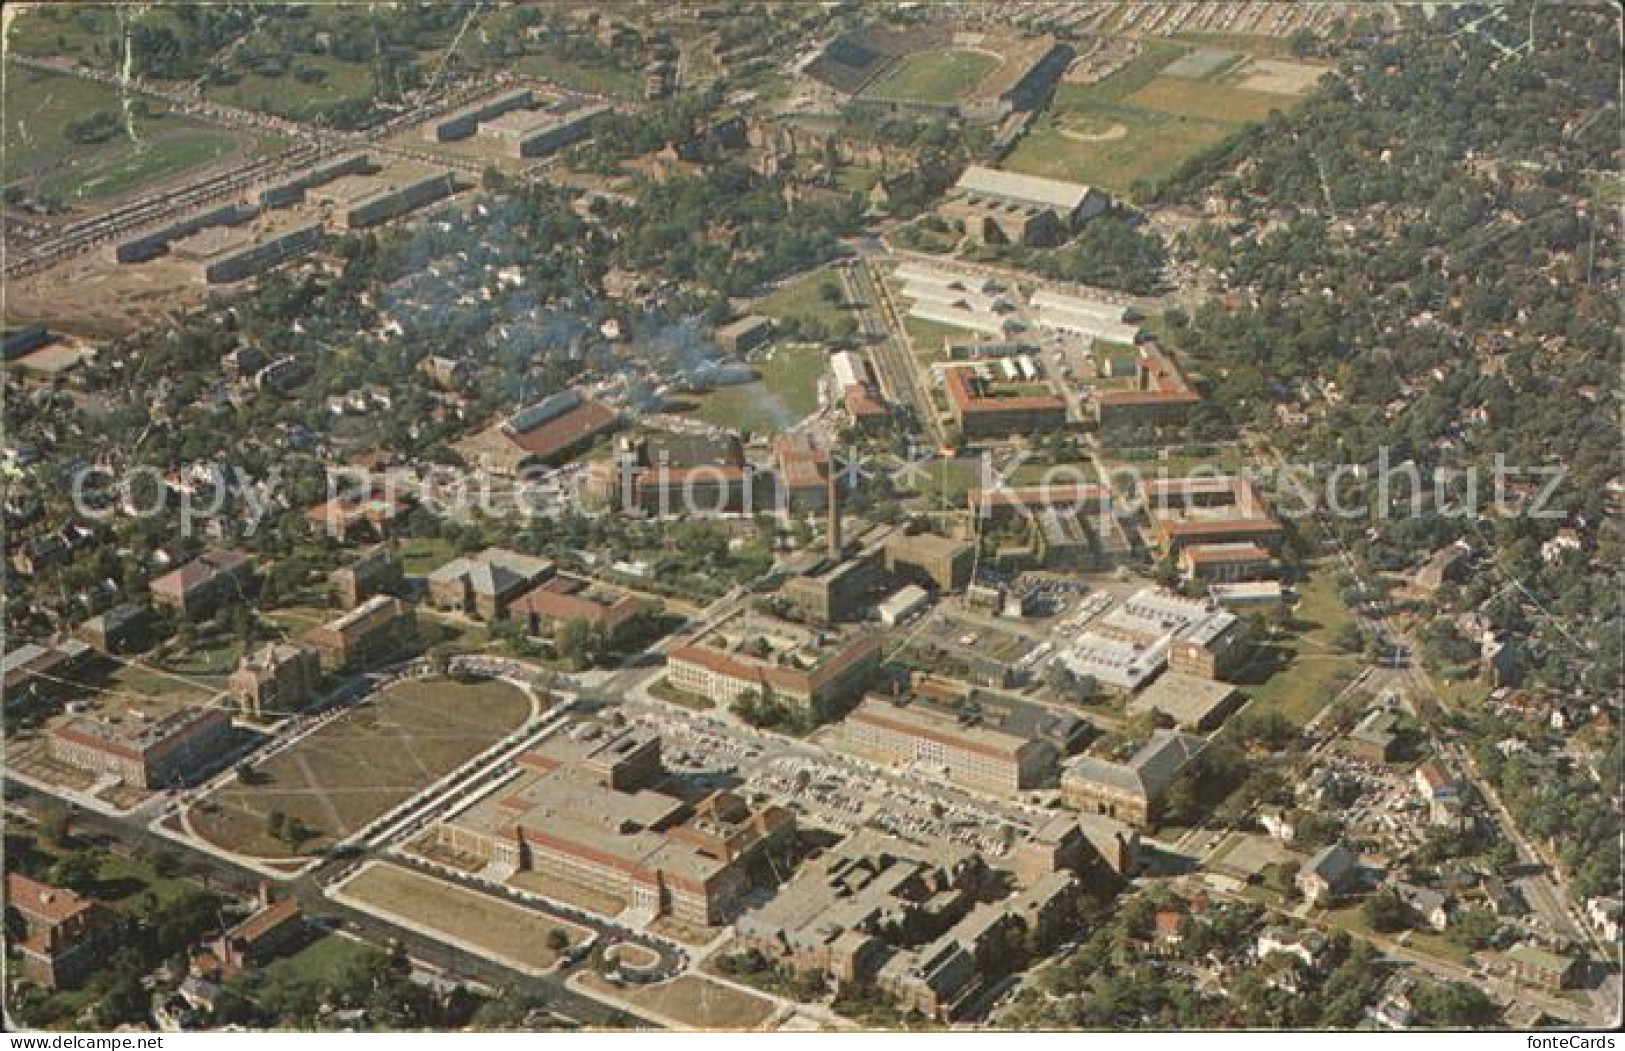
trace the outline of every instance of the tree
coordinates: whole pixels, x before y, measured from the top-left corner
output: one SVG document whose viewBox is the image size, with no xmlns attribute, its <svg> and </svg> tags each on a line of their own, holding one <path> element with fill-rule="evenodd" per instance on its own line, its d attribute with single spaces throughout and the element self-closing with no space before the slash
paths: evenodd
<svg viewBox="0 0 1625 1051">
<path fill-rule="evenodd" d="M 551 928 L 546 937 L 546 946 L 555 953 L 560 953 L 569 947 L 570 939 L 566 932 L 560 928 Z"/>
<path fill-rule="evenodd" d="M 1409 910 L 1397 891 L 1390 887 L 1379 891 L 1367 898 L 1361 907 L 1361 914 L 1364 921 L 1372 930 L 1381 933 L 1393 933 L 1405 929 L 1409 923 Z"/>
<path fill-rule="evenodd" d="M 555 648 L 559 656 L 563 660 L 575 671 L 587 666 L 590 660 L 590 651 L 591 629 L 587 621 L 581 618 L 572 618 L 565 621 L 557 628 L 554 638 Z"/>
<path fill-rule="evenodd" d="M 100 858 L 90 851 L 75 851 L 61 856 L 50 869 L 49 882 L 58 886 L 62 886 L 79 893 L 87 893 L 94 887 L 99 876 Z"/>
</svg>

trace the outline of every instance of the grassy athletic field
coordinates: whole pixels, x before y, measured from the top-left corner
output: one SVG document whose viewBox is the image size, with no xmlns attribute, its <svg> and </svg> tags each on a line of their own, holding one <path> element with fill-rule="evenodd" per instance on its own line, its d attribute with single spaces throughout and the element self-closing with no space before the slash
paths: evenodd
<svg viewBox="0 0 1625 1051">
<path fill-rule="evenodd" d="M 1096 84 L 1060 83 L 1052 101 L 1002 165 L 1010 170 L 1099 186 L 1122 196 L 1139 180 L 1153 180 L 1172 171 L 1189 158 L 1221 142 L 1244 125 L 1264 120 L 1272 110 L 1288 110 L 1298 97 L 1243 85 L 1312 83 L 1312 69 L 1304 66 L 1302 79 L 1268 72 L 1275 66 L 1254 67 L 1255 55 L 1269 51 L 1235 44 L 1236 50 L 1250 52 L 1233 58 L 1178 41 L 1144 40 L 1142 53 L 1122 69 Z"/>
<path fill-rule="evenodd" d="M 998 57 L 980 52 L 957 50 L 925 51 L 906 56 L 899 66 L 864 92 L 866 97 L 879 100 L 953 102 L 965 97 L 991 72 L 1002 62 Z"/>
</svg>

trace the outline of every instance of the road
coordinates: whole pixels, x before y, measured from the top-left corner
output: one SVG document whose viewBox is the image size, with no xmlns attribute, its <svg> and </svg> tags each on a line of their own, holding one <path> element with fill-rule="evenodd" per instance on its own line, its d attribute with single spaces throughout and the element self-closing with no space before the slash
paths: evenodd
<svg viewBox="0 0 1625 1051">
<path fill-rule="evenodd" d="M 849 300 L 857 307 L 860 330 L 868 346 L 884 394 L 892 403 L 909 408 L 918 425 L 924 427 L 934 445 L 942 445 L 943 431 L 928 390 L 922 386 L 914 354 L 907 344 L 901 321 L 867 258 L 861 258 L 853 265 L 840 270 Z"/>
<path fill-rule="evenodd" d="M 1437 730 L 1437 715 L 1453 711 L 1428 671 L 1417 662 L 1408 659 L 1393 671 L 1394 685 L 1427 702 L 1418 711 L 1425 716 L 1430 746 L 1434 752 L 1449 759 L 1458 777 L 1475 788 L 1488 805 L 1487 823 L 1513 843 L 1519 861 L 1534 871 L 1516 881 L 1526 901 L 1550 931 L 1587 947 L 1595 960 L 1612 960 L 1615 949 L 1604 945 L 1579 912 L 1574 895 L 1560 866 L 1533 847 L 1504 805 L 1494 785 L 1481 774 L 1466 748 L 1445 742 Z M 1392 622 L 1384 606 L 1361 606 L 1354 611 L 1362 629 L 1389 640 L 1407 654 L 1416 651 L 1412 638 Z M 1612 1024 L 1619 1015 L 1621 979 L 1615 968 L 1598 987 L 1587 991 L 1595 1021 Z M 1331 523 L 1322 517 L 1321 526 L 1335 547 L 1336 556 L 1363 593 L 1370 589 L 1351 553 L 1338 542 Z M 1289 462 L 1271 442 L 1256 436 L 1253 445 L 1285 471 Z"/>
<path fill-rule="evenodd" d="M 565 985 L 566 973 L 537 976 L 524 975 L 330 899 L 325 892 L 325 882 L 339 871 L 374 856 L 370 853 L 338 861 L 328 860 L 307 874 L 280 885 L 279 889 L 297 897 L 306 916 L 316 923 L 346 930 L 382 947 L 398 940 L 414 958 L 452 974 L 539 997 L 555 1013 L 585 1026 L 627 1025 L 628 1011 L 593 999 Z M 238 897 L 252 897 L 264 876 L 215 854 L 191 848 L 148 830 L 140 820 L 75 807 L 72 823 L 83 834 L 157 852 L 182 853 L 196 867 L 198 883 L 209 889 Z M 31 809 L 47 796 L 11 780 L 6 781 L 7 805 Z M 654 1026 L 653 1020 L 631 1014 L 633 1025 Z"/>
</svg>

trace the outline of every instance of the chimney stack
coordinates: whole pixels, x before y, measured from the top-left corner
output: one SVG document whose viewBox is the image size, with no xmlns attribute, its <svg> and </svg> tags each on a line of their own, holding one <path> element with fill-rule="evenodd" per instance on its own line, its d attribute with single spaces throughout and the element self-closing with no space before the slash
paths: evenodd
<svg viewBox="0 0 1625 1051">
<path fill-rule="evenodd" d="M 829 558 L 837 560 L 841 557 L 843 546 L 841 527 L 841 513 L 837 466 L 835 458 L 831 456 L 827 472 L 827 510 L 828 514 L 827 533 L 827 550 Z"/>
</svg>

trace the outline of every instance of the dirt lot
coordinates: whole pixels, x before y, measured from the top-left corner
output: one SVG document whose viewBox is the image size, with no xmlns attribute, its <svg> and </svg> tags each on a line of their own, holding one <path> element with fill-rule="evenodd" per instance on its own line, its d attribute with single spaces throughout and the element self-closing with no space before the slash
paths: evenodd
<svg viewBox="0 0 1625 1051">
<path fill-rule="evenodd" d="M 1307 94 L 1327 71 L 1326 67 L 1275 59 L 1254 58 L 1249 60 L 1234 72 L 1240 78 L 1237 86 L 1245 90 L 1293 96 Z"/>
<path fill-rule="evenodd" d="M 441 880 L 385 863 L 370 865 L 341 888 L 346 896 L 387 915 L 401 917 L 509 965 L 540 972 L 554 965 L 558 954 L 547 946 L 549 933 L 561 929 L 574 945 L 587 938 L 589 931 L 564 920 Z"/>
<path fill-rule="evenodd" d="M 684 975 L 669 982 L 650 986 L 614 985 L 596 973 L 587 972 L 576 983 L 585 991 L 623 1001 L 636 1009 L 640 1008 L 687 1026 L 711 1029 L 752 1029 L 765 1024 L 775 1011 L 774 1002 L 692 975 Z"/>
<path fill-rule="evenodd" d="M 256 765 L 258 784 L 234 784 L 211 795 L 190 812 L 191 827 L 202 837 L 225 848 L 258 857 L 312 855 L 361 828 L 499 740 L 527 720 L 532 706 L 519 689 L 498 681 L 467 684 L 443 680 L 414 680 L 393 684 L 280 753 Z M 270 835 L 269 816 L 277 810 L 303 823 L 314 834 L 293 849 Z"/>
</svg>

